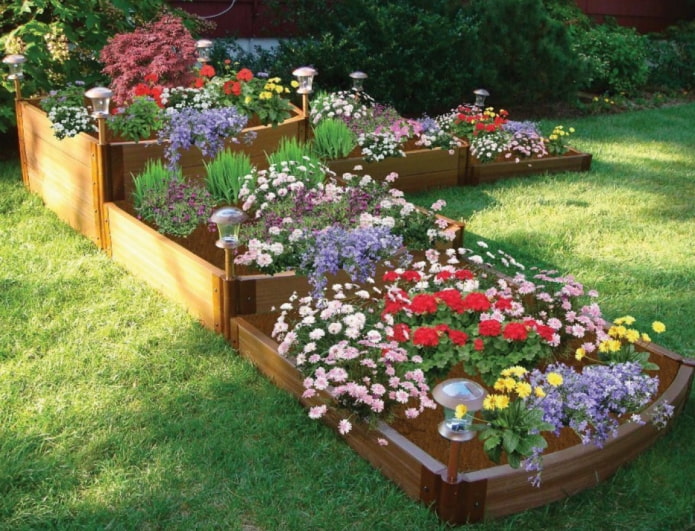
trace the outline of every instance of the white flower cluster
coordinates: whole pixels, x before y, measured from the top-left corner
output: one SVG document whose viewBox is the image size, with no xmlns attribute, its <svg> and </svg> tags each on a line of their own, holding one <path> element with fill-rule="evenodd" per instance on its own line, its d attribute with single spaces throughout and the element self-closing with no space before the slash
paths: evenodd
<svg viewBox="0 0 695 531">
<path fill-rule="evenodd" d="M 64 106 L 56 106 L 49 111 L 48 118 L 51 122 L 51 127 L 54 131 L 54 135 L 59 139 L 73 137 L 82 132 L 95 132 L 97 129 L 86 107 Z"/>
<path fill-rule="evenodd" d="M 377 162 L 383 160 L 388 157 L 406 157 L 399 139 L 392 131 L 387 130 L 383 130 L 378 132 L 366 133 L 360 134 L 357 140 L 362 152 L 364 158 L 366 162 Z"/>
<path fill-rule="evenodd" d="M 360 99 L 359 95 L 353 92 L 347 91 L 341 91 L 332 93 L 319 93 L 312 103 L 310 113 L 310 117 L 311 123 L 315 125 L 324 119 L 333 118 L 353 118 L 357 119 L 365 117 L 369 112 L 368 107 Z"/>
<path fill-rule="evenodd" d="M 162 90 L 161 99 L 162 103 L 169 109 L 180 110 L 191 108 L 202 111 L 214 107 L 215 102 L 212 94 L 203 89 L 190 88 L 186 87 L 176 87 L 172 88 L 166 87 Z"/>
</svg>

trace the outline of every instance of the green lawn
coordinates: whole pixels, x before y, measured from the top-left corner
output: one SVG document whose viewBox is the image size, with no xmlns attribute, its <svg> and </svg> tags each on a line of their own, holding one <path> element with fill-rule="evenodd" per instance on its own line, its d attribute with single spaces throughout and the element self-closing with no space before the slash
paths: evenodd
<svg viewBox="0 0 695 531">
<path fill-rule="evenodd" d="M 217 336 L 199 326 L 192 318 L 113 264 L 88 241 L 60 222 L 22 187 L 18 163 L 0 163 L 0 529 L 413 529 L 444 529 L 431 512 L 406 497 L 322 424 L 310 421 L 295 400 L 272 386 Z M 510 252 L 526 264 L 550 266 L 575 275 L 583 284 L 600 290 L 603 309 L 611 318 L 629 313 L 645 324 L 659 318 L 669 327 L 659 341 L 676 352 L 695 357 L 695 149 L 695 103 L 656 110 L 564 121 L 578 129 L 573 144 L 595 155 L 591 173 L 535 177 L 472 188 L 442 190 L 413 197 L 424 206 L 441 196 L 448 200 L 447 215 L 467 219 L 466 244 L 481 240 Z M 596 488 L 543 508 L 474 527 L 483 530 L 524 529 L 686 529 L 695 527 L 695 490 L 692 486 L 695 431 L 695 400 L 692 396 L 677 426 L 636 461 Z"/>
</svg>

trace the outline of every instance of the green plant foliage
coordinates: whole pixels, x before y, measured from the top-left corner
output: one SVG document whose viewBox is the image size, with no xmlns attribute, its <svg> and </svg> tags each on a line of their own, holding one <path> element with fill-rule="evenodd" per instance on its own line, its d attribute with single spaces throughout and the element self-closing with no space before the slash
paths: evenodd
<svg viewBox="0 0 695 531">
<path fill-rule="evenodd" d="M 599 25 L 593 25 L 589 28 L 571 26 L 570 32 L 573 48 L 584 66 L 586 75 L 580 88 L 600 93 L 606 92 L 632 94 L 645 85 L 649 74 L 649 68 L 646 60 L 648 40 L 646 36 L 638 34 L 635 29 L 619 26 L 612 21 Z"/>
<path fill-rule="evenodd" d="M 233 152 L 228 149 L 225 149 L 217 154 L 215 158 L 209 163 L 205 163 L 206 173 L 206 186 L 216 202 L 232 205 L 237 203 L 240 189 L 244 182 L 244 177 L 252 173 L 253 166 L 250 158 L 246 153 Z"/>
<path fill-rule="evenodd" d="M 97 60 L 99 51 L 107 42 L 110 37 L 120 32 L 131 31 L 138 25 L 153 18 L 168 5 L 162 0 L 84 0 L 67 2 L 63 0 L 5 0 L 0 8 L 0 47 L 5 54 L 21 53 L 26 57 L 25 78 L 22 83 L 22 92 L 24 96 L 47 93 L 52 89 L 79 80 L 84 81 L 87 87 L 107 83 L 107 79 L 101 74 L 102 65 Z M 0 92 L 0 131 L 4 131 L 15 123 L 10 102 L 13 97 L 13 86 L 3 74 Z M 184 15 L 188 25 L 193 29 L 202 27 L 192 17 Z M 179 14 L 184 14 L 179 10 L 172 10 Z"/>
<path fill-rule="evenodd" d="M 477 81 L 494 95 L 495 99 L 506 107 L 516 104 L 543 101 L 560 101 L 568 99 L 578 88 L 577 81 L 581 76 L 576 56 L 572 50 L 565 26 L 557 20 L 552 19 L 541 0 L 474 0 L 470 3 L 476 32 L 467 49 L 467 63 L 480 64 L 482 68 Z"/>
<path fill-rule="evenodd" d="M 695 21 L 678 24 L 668 29 L 662 34 L 650 36 L 648 42 L 649 86 L 660 89 L 690 89 L 695 87 Z"/>
<path fill-rule="evenodd" d="M 434 114 L 450 109 L 477 87 L 479 66 L 468 57 L 468 45 L 472 37 L 471 26 L 462 3 L 449 0 L 414 1 L 406 2 L 391 0 L 376 2 L 365 0 L 330 2 L 330 15 L 326 13 L 327 7 L 325 2 L 313 0 L 291 0 L 283 3 L 283 9 L 303 31 L 304 38 L 283 42 L 278 53 L 278 61 L 283 64 L 281 72 L 296 67 L 297 56 L 320 72 L 315 82 L 322 88 L 333 92 L 350 87 L 349 73 L 360 69 L 370 76 L 366 81 L 365 89 L 378 101 L 393 104 L 404 113 L 420 113 L 424 111 Z"/>
<path fill-rule="evenodd" d="M 125 139 L 137 142 L 149 138 L 161 128 L 163 124 L 164 112 L 151 97 L 145 96 L 139 96 L 134 98 L 131 104 L 126 107 L 119 113 L 111 116 L 108 120 L 108 125 L 113 132 Z"/>
<path fill-rule="evenodd" d="M 172 176 L 172 172 L 164 166 L 162 160 L 155 160 L 151 159 L 146 162 L 143 172 L 133 176 L 133 202 L 135 210 L 139 210 L 142 206 L 146 197 L 149 195 L 161 193 L 167 188 L 167 184 Z M 174 172 L 174 176 L 178 178 L 182 178 L 180 170 Z"/>
<path fill-rule="evenodd" d="M 345 123 L 344 121 L 335 119 L 327 119 L 320 122 L 313 130 L 314 135 L 312 143 L 312 150 L 318 157 L 327 160 L 342 158 L 346 157 L 355 147 L 357 144 L 355 135 Z"/>
</svg>

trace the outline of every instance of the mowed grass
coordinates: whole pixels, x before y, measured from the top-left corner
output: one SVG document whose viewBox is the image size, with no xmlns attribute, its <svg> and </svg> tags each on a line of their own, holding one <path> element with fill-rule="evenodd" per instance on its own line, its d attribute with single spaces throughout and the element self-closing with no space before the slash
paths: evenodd
<svg viewBox="0 0 695 531">
<path fill-rule="evenodd" d="M 296 401 L 267 381 L 215 334 L 202 328 L 181 309 L 128 275 L 85 239 L 60 222 L 23 188 L 17 162 L 0 164 L 0 529 L 445 529 L 428 509 L 410 500 L 322 424 L 310 421 Z M 506 250 L 526 264 L 556 268 L 599 290 L 603 309 L 611 318 L 630 313 L 647 327 L 653 318 L 664 321 L 669 329 L 658 341 L 683 355 L 695 356 L 693 326 L 695 290 L 695 150 L 695 104 L 564 122 L 578 129 L 572 144 L 594 154 L 592 171 L 505 181 L 475 188 L 456 188 L 413 197 L 424 206 L 441 196 L 448 200 L 447 215 L 467 219 L 466 244 L 473 247 L 478 240 Z M 695 427 L 692 396 L 676 427 L 628 467 L 595 488 L 549 506 L 471 528 L 482 529 L 685 529 L 695 526 L 695 491 L 692 487 Z"/>
</svg>

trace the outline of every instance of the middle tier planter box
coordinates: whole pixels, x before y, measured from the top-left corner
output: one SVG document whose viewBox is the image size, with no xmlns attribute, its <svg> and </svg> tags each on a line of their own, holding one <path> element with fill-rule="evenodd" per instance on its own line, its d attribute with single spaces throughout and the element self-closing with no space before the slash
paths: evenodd
<svg viewBox="0 0 695 531">
<path fill-rule="evenodd" d="M 455 149 L 451 152 L 439 148 L 431 149 L 421 149 L 406 151 L 406 157 L 389 157 L 379 162 L 367 162 L 360 156 L 328 161 L 326 165 L 340 177 L 344 172 L 352 173 L 357 165 L 362 167 L 361 173 L 368 174 L 374 179 L 382 181 L 388 175 L 394 172 L 399 176 L 393 187 L 408 193 L 414 193 L 432 189 L 456 186 L 462 184 L 468 158 L 468 144 L 464 143 L 461 147 Z"/>
<path fill-rule="evenodd" d="M 581 172 L 590 170 L 592 158 L 591 154 L 571 149 L 563 156 L 551 156 L 540 158 L 521 159 L 518 163 L 512 159 L 482 163 L 469 153 L 466 169 L 461 184 L 467 186 L 473 186 L 497 181 L 503 179 L 548 173 L 556 173 L 568 171 Z"/>
<path fill-rule="evenodd" d="M 306 277 L 289 272 L 272 275 L 263 274 L 237 267 L 234 279 L 226 279 L 224 251 L 216 247 L 217 234 L 202 226 L 186 239 L 165 237 L 132 214 L 128 201 L 104 203 L 105 224 L 108 230 L 106 237 L 106 249 L 112 259 L 168 297 L 186 307 L 189 313 L 201 321 L 203 325 L 227 336 L 234 342 L 235 338 L 229 336 L 229 316 L 270 312 L 284 303 L 293 292 L 308 293 L 311 287 Z M 448 230 L 455 232 L 456 236 L 451 245 L 458 247 L 462 245 L 464 224 L 444 217 L 449 224 Z"/>
<path fill-rule="evenodd" d="M 413 420 L 390 424 L 380 422 L 373 430 L 357 420 L 344 439 L 355 451 L 396 484 L 411 498 L 421 502 L 436 511 L 441 519 L 453 524 L 461 524 L 505 516 L 543 505 L 570 496 L 591 487 L 608 478 L 620 467 L 650 447 L 662 433 L 650 424 L 625 423 L 621 425 L 615 438 L 611 439 L 601 448 L 591 445 L 582 445 L 572 431 L 562 432 L 563 444 L 558 444 L 555 450 L 545 454 L 541 487 L 533 487 L 528 480 L 530 472 L 492 463 L 476 462 L 468 456 L 482 453 L 482 443 L 476 439 L 462 444 L 461 453 L 465 456 L 455 481 L 447 479 L 448 442 L 437 433 L 437 425 L 442 416 L 439 410 L 431 414 L 438 420 L 428 422 L 423 416 Z M 240 353 L 251 361 L 279 387 L 291 393 L 306 406 L 316 405 L 315 400 L 302 398 L 304 377 L 292 362 L 278 353 L 278 344 L 270 337 L 275 315 L 250 315 L 233 318 L 232 324 Z M 695 362 L 653 344 L 646 345 L 651 361 L 659 365 L 660 388 L 655 402 L 642 413 L 643 419 L 649 419 L 655 412 L 656 400 L 666 401 L 674 406 L 675 412 L 669 423 L 674 422 L 685 406 L 693 379 Z M 340 415 L 330 407 L 323 421 L 337 431 Z M 439 447 L 430 444 L 430 440 L 439 441 Z M 388 441 L 387 445 L 380 444 L 379 439 Z M 415 433 L 425 434 L 416 440 Z M 410 430 L 404 426 L 418 425 Z"/>
<path fill-rule="evenodd" d="M 27 187 L 42 198 L 47 207 L 76 230 L 86 236 L 101 248 L 105 247 L 106 230 L 104 226 L 103 211 L 105 202 L 128 199 L 132 189 L 132 175 L 141 171 L 148 159 L 162 159 L 164 148 L 155 141 L 119 142 L 111 140 L 101 145 L 96 135 L 81 133 L 74 137 L 60 140 L 54 136 L 47 114 L 38 105 L 38 100 L 20 100 L 16 106 L 23 180 Z M 254 164 L 264 164 L 266 152 L 274 151 L 282 138 L 304 138 L 306 120 L 300 109 L 293 107 L 293 116 L 276 126 L 253 126 L 243 131 L 256 133 L 256 139 L 250 145 L 229 143 L 230 148 L 248 153 Z M 185 175 L 205 175 L 204 160 L 197 147 L 182 154 L 181 164 Z"/>
</svg>

